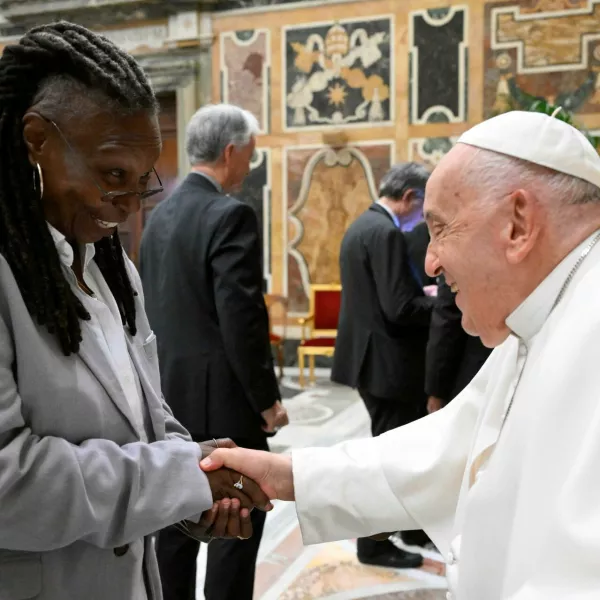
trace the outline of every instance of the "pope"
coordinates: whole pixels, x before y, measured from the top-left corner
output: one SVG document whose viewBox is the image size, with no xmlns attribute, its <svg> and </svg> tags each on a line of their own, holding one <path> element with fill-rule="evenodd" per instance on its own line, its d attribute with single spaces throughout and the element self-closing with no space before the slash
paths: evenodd
<svg viewBox="0 0 600 600">
<path fill-rule="evenodd" d="M 427 185 L 424 211 L 431 235 L 425 266 L 430 276 L 443 275 L 456 293 L 464 328 L 495 350 L 471 384 L 447 407 L 416 422 L 375 438 L 349 441 L 331 448 L 298 450 L 288 457 L 237 449 L 218 450 L 202 463 L 205 470 L 228 466 L 255 480 L 271 499 L 295 500 L 304 542 L 310 544 L 400 530 L 424 529 L 447 558 L 448 597 L 460 600 L 587 600 L 600 596 L 600 157 L 586 138 L 569 124 L 544 114 L 513 111 L 486 121 L 467 131 L 436 168 Z"/>
</svg>

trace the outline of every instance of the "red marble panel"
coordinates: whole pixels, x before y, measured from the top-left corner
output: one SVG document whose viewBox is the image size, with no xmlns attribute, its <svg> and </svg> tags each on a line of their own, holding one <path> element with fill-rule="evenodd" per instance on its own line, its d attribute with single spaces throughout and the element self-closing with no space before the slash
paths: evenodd
<svg viewBox="0 0 600 600">
<path fill-rule="evenodd" d="M 238 105 L 252 113 L 259 122 L 261 131 L 265 133 L 269 131 L 268 116 L 268 95 L 270 54 L 268 29 L 251 31 L 227 32 L 221 34 L 221 75 L 222 79 L 221 92 L 222 101 Z"/>
</svg>

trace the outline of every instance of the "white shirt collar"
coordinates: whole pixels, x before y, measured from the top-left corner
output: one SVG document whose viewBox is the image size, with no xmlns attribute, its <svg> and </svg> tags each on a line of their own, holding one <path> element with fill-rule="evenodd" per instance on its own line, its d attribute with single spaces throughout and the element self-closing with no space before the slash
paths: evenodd
<svg viewBox="0 0 600 600">
<path fill-rule="evenodd" d="M 222 186 L 215 178 L 208 174 L 201 171 L 191 171 L 191 173 L 193 173 L 197 175 L 199 175 L 209 181 L 216 189 L 219 193 L 224 193 L 223 187 Z"/>
<path fill-rule="evenodd" d="M 390 216 L 395 225 L 398 227 L 400 226 L 400 220 L 392 211 L 388 206 L 379 200 L 376 203 L 384 209 Z"/>
<path fill-rule="evenodd" d="M 506 324 L 513 333 L 525 341 L 530 340 L 539 332 L 550 314 L 560 291 L 571 271 L 584 249 L 598 232 L 595 232 L 569 253 L 542 282 L 509 316 L 506 320 Z"/>
<path fill-rule="evenodd" d="M 70 243 L 66 240 L 65 236 L 61 233 L 48 222 L 46 223 L 51 234 L 61 262 L 66 267 L 71 268 L 74 260 L 74 253 Z M 83 261 L 83 270 L 86 270 L 90 262 L 95 257 L 95 248 L 94 244 L 85 244 L 81 249 Z"/>
</svg>

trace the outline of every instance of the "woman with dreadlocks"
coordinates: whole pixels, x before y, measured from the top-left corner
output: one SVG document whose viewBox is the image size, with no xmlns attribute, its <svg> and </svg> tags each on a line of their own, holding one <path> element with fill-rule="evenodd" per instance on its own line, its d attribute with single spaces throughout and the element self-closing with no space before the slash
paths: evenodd
<svg viewBox="0 0 600 600">
<path fill-rule="evenodd" d="M 268 509 L 267 499 L 254 484 L 231 471 L 204 475 L 197 463 L 211 448 L 193 443 L 162 401 L 154 338 L 145 315 L 139 277 L 120 246 L 116 227 L 140 207 L 141 200 L 163 189 L 153 166 L 161 151 L 156 98 L 137 62 L 106 39 L 76 25 L 63 22 L 31 29 L 17 45 L 7 46 L 0 60 L 0 599 L 80 600 L 157 600 L 161 596 L 152 533 L 180 521 L 197 531 L 210 526 L 213 535 L 247 537 L 251 531 L 248 509 L 257 504 Z"/>
</svg>

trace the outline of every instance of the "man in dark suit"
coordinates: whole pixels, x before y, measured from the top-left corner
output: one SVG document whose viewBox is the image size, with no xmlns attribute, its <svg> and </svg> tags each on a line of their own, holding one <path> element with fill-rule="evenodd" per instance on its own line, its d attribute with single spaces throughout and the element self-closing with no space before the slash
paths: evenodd
<svg viewBox="0 0 600 600">
<path fill-rule="evenodd" d="M 333 381 L 358 389 L 371 418 L 372 435 L 376 436 L 417 419 L 425 413 L 424 374 L 425 351 L 431 311 L 435 299 L 425 296 L 419 272 L 409 255 L 405 239 L 401 230 L 402 220 L 420 208 L 429 172 L 415 162 L 395 165 L 383 178 L 380 187 L 380 198 L 350 226 L 343 239 L 340 254 L 342 297 L 332 376 Z M 368 538 L 357 540 L 358 559 L 363 563 L 398 568 L 419 567 L 422 563 L 422 556 L 401 551 L 388 541 L 377 541 Z"/>
<path fill-rule="evenodd" d="M 425 271 L 425 260 L 430 239 L 429 232 L 425 221 L 420 221 L 409 231 L 405 232 L 405 237 L 410 257 L 411 257 L 420 276 L 423 283 L 424 287 L 436 286 L 436 278 L 428 275 Z"/>
<path fill-rule="evenodd" d="M 287 414 L 282 405 L 270 348 L 268 316 L 262 293 L 261 250 L 256 216 L 251 207 L 227 194 L 238 190 L 249 171 L 258 124 L 252 114 L 230 105 L 217 105 L 201 108 L 188 124 L 186 146 L 193 170 L 171 196 L 154 209 L 142 239 L 140 265 L 148 315 L 157 338 L 163 392 L 175 415 L 197 440 L 228 437 L 243 447 L 268 450 L 266 435 L 287 424 Z M 216 540 L 209 545 L 205 592 L 206 600 L 252 600 L 256 558 L 265 520 L 264 512 L 252 511 L 254 534 L 250 540 Z M 187 600 L 195 598 L 197 542 L 172 527 L 160 533 L 158 555 L 165 600 Z"/>
<path fill-rule="evenodd" d="M 438 282 L 438 301 L 432 313 L 428 345 L 426 355 L 426 369 L 425 390 L 428 395 L 427 408 L 429 413 L 439 410 L 460 393 L 479 371 L 491 353 L 491 349 L 485 347 L 479 338 L 471 336 L 465 332 L 461 324 L 462 315 L 455 301 L 455 295 L 441 275 Z"/>
</svg>

